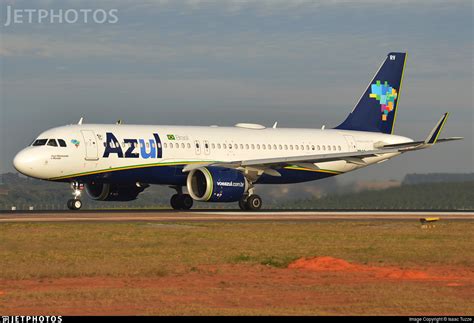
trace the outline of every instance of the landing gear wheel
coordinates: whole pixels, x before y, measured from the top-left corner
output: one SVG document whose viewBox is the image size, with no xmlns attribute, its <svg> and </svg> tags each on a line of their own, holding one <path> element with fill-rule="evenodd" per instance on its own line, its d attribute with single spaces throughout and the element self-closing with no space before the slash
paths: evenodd
<svg viewBox="0 0 474 323">
<path fill-rule="evenodd" d="M 171 197 L 170 201 L 171 207 L 176 210 L 177 210 L 181 209 L 180 196 L 181 195 L 175 194 Z"/>
<path fill-rule="evenodd" d="M 73 210 L 77 210 L 81 209 L 82 205 L 82 201 L 78 199 L 70 199 L 69 201 L 68 199 L 67 205 L 68 209 Z"/>
<path fill-rule="evenodd" d="M 261 209 L 262 205 L 262 200 L 260 196 L 256 195 L 253 195 L 249 196 L 246 203 L 247 205 L 247 209 L 251 211 L 255 211 Z"/>
<path fill-rule="evenodd" d="M 183 210 L 190 210 L 193 205 L 193 200 L 190 195 L 186 194 L 185 194 L 181 196 L 181 205 Z"/>
<path fill-rule="evenodd" d="M 190 195 L 186 194 L 176 194 L 171 197 L 170 203 L 173 209 L 178 210 L 190 210 L 193 205 L 193 200 Z"/>
<path fill-rule="evenodd" d="M 239 200 L 238 204 L 240 209 L 244 211 L 247 210 L 249 210 L 247 203 L 247 201 L 246 200 L 242 198 L 242 199 Z"/>
</svg>

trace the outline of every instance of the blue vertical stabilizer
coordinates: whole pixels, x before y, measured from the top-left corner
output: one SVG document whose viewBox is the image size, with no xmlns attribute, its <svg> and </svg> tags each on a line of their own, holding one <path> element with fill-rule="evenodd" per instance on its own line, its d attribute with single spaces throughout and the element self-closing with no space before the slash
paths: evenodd
<svg viewBox="0 0 474 323">
<path fill-rule="evenodd" d="M 396 53 L 389 53 L 357 104 L 353 110 L 342 124 L 335 129 L 377 132 L 391 134 L 393 131 L 401 89 L 404 69 L 406 58 L 406 53 Z"/>
</svg>

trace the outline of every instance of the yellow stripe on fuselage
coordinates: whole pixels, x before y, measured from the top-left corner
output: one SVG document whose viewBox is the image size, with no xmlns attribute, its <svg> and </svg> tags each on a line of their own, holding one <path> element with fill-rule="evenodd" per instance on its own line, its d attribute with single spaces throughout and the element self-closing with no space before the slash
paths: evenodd
<svg viewBox="0 0 474 323">
<path fill-rule="evenodd" d="M 283 168 L 293 170 L 305 171 L 316 172 L 327 173 L 337 175 L 341 174 L 343 172 L 341 172 L 330 170 L 319 169 L 319 170 L 307 168 L 295 166 L 288 166 Z"/>
</svg>

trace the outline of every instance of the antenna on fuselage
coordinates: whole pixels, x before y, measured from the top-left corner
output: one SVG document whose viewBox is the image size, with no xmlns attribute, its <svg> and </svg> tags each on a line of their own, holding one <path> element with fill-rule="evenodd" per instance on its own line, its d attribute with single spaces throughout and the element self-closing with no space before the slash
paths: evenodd
<svg viewBox="0 0 474 323">
<path fill-rule="evenodd" d="M 120 119 L 116 121 L 116 124 L 119 125 L 123 124 L 123 121 Z"/>
<path fill-rule="evenodd" d="M 278 128 L 277 127 L 278 122 L 276 121 L 272 127 L 274 129 Z"/>
<path fill-rule="evenodd" d="M 82 125 L 84 117 L 81 117 L 77 124 L 80 125 Z"/>
</svg>

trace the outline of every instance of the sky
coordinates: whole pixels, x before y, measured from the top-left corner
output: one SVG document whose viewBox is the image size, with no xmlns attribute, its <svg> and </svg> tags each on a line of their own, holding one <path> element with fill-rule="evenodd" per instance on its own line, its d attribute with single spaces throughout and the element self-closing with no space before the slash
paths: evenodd
<svg viewBox="0 0 474 323">
<path fill-rule="evenodd" d="M 452 112 L 442 136 L 464 136 L 464 141 L 441 144 L 432 149 L 413 153 L 343 176 L 348 180 L 362 179 L 369 180 L 401 179 L 408 173 L 449 172 L 474 172 L 473 59 L 473 1 L 409 0 L 361 0 L 324 0 L 318 1 L 296 0 L 182 0 L 108 0 L 104 1 L 54 0 L 27 1 L 0 0 L 0 172 L 13 171 L 12 162 L 14 155 L 44 130 L 60 125 L 76 123 L 83 115 L 86 123 L 113 123 L 120 118 L 129 124 L 232 125 L 241 122 L 260 123 L 269 127 L 277 120 L 280 127 L 319 128 L 325 124 L 327 128 L 337 126 L 352 109 L 380 64 L 390 51 L 407 51 L 408 56 L 394 133 L 418 140 L 425 138 L 443 112 Z M 104 10 L 109 20 L 104 23 L 80 19 L 76 23 L 38 22 L 34 14 L 31 23 L 24 15 L 20 22 L 7 25 L 8 11 L 13 9 L 75 10 Z M 117 21 L 109 15 L 112 9 Z"/>
</svg>

